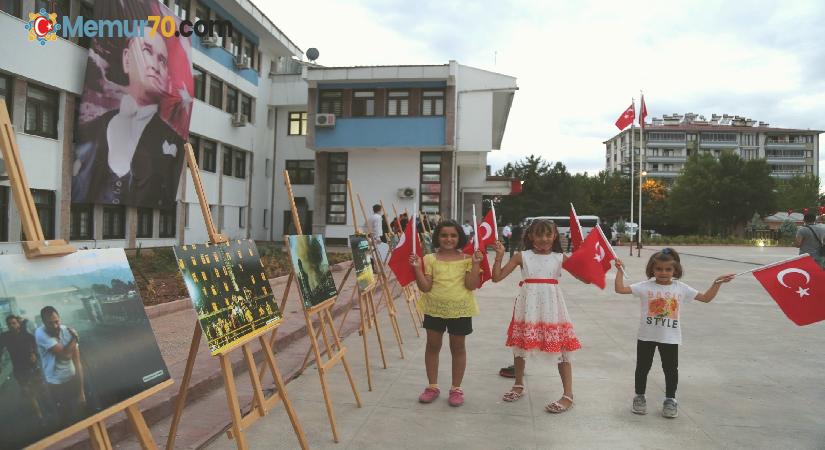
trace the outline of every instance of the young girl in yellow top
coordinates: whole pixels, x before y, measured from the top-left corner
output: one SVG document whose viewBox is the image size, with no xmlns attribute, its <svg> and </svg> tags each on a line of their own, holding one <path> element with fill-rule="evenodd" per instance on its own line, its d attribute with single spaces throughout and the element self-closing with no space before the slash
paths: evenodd
<svg viewBox="0 0 825 450">
<path fill-rule="evenodd" d="M 449 339 L 452 358 L 452 385 L 449 392 L 448 403 L 452 406 L 459 406 L 465 403 L 461 384 L 466 366 L 465 336 L 472 333 L 472 316 L 478 315 L 479 311 L 473 291 L 480 286 L 480 264 L 483 254 L 477 250 L 471 258 L 461 251 L 467 242 L 467 238 L 461 226 L 453 220 L 443 220 L 435 227 L 433 245 L 436 249 L 435 253 L 426 255 L 423 260 L 415 255 L 410 255 L 410 263 L 414 267 L 417 285 L 422 292 L 419 307 L 424 314 L 423 326 L 427 331 L 427 340 L 425 354 L 425 366 L 429 384 L 418 398 L 421 403 L 431 403 L 440 395 L 437 381 L 438 373 L 439 355 L 445 330 L 450 334 Z"/>
</svg>

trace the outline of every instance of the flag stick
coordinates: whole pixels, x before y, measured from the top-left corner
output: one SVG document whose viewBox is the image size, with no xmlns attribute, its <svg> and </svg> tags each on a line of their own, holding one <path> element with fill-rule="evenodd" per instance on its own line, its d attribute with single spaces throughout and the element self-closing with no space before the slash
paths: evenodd
<svg viewBox="0 0 825 450">
<path fill-rule="evenodd" d="M 475 204 L 472 205 L 473 227 L 474 235 L 473 239 L 474 245 L 474 250 L 477 251 L 479 250 L 478 237 L 478 233 L 477 222 Z"/>
<path fill-rule="evenodd" d="M 497 219 L 495 209 L 494 202 L 495 201 L 491 200 L 491 208 L 493 216 L 494 229 L 494 233 L 495 239 L 497 242 L 499 239 L 498 231 L 497 226 Z"/>
<path fill-rule="evenodd" d="M 412 216 L 411 221 L 412 219 L 412 235 L 413 239 L 412 246 L 412 252 L 414 257 L 418 256 L 417 255 L 416 242 L 417 244 L 418 238 L 417 229 L 415 221 L 416 217 L 416 202 L 414 201 Z"/>
<path fill-rule="evenodd" d="M 810 256 L 807 254 L 801 254 L 803 255 L 798 255 L 794 257 L 783 260 L 766 265 L 758 267 L 739 273 L 735 274 L 734 277 L 737 277 L 749 273 L 759 270 L 766 269 L 774 266 L 793 261 L 804 258 Z"/>
<path fill-rule="evenodd" d="M 606 239 L 606 237 L 601 229 L 597 224 L 594 228 L 601 236 L 607 244 L 610 252 L 615 260 L 619 259 L 616 254 L 609 240 Z M 619 269 L 622 273 L 625 280 L 630 279 L 626 273 L 623 267 Z M 576 216 L 577 220 L 579 218 Z M 572 208 L 572 202 L 571 205 Z"/>
</svg>

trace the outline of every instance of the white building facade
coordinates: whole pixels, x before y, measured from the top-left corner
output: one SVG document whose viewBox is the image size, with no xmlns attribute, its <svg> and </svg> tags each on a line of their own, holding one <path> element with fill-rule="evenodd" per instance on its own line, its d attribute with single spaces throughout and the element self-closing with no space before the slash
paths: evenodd
<svg viewBox="0 0 825 450">
<path fill-rule="evenodd" d="M 710 154 L 718 157 L 723 151 L 733 151 L 745 160 L 766 159 L 771 169 L 771 176 L 781 180 L 796 176 L 819 175 L 819 136 L 822 131 L 771 127 L 766 123 L 731 115 L 712 115 L 710 120 L 692 113 L 683 115 L 675 114 L 653 119 L 653 123 L 645 127 L 644 136 L 644 153 L 641 153 L 641 133 L 639 128 L 634 128 L 634 171 L 638 171 L 641 156 L 643 170 L 647 171 L 648 176 L 669 183 L 677 176 L 690 156 L 694 154 Z M 626 129 L 604 143 L 606 147 L 606 171 L 630 174 L 631 155 L 630 151 L 631 129 Z"/>
<path fill-rule="evenodd" d="M 516 85 L 514 78 L 451 63 L 441 66 L 416 66 L 412 69 L 324 68 L 299 62 L 304 53 L 248 0 L 163 0 L 178 15 L 193 21 L 206 18 L 231 21 L 234 36 L 210 40 L 192 36 L 193 75 L 196 87 L 189 139 L 196 151 L 203 184 L 216 226 L 229 237 L 279 241 L 291 223 L 290 206 L 284 186 L 283 169 L 289 170 L 305 233 L 313 230 L 334 238 L 343 238 L 353 230 L 349 204 L 343 220 L 329 200 L 329 166 L 332 159 L 337 175 L 351 178 L 368 209 L 379 199 L 410 210 L 412 199 L 398 197 L 398 188 L 411 187 L 425 207 L 449 217 L 464 218 L 472 202 L 480 206 L 481 195 L 509 195 L 510 180 L 486 176 L 486 153 L 499 148 Z M 45 1 L 15 0 L 0 3 L 0 97 L 7 102 L 27 175 L 46 237 L 66 239 L 79 247 L 151 247 L 207 241 L 207 235 L 189 170 L 184 170 L 174 211 L 106 205 L 72 205 L 70 196 L 76 111 L 83 86 L 89 43 L 61 38 L 42 46 L 28 41 L 24 26 L 28 13 L 43 8 L 62 15 L 92 17 L 94 4 L 85 0 Z M 0 252 L 20 252 L 20 220 L 6 181 L 0 182 Z M 358 125 L 360 117 L 352 117 L 352 89 L 373 90 L 376 96 L 392 90 L 397 117 L 387 116 L 387 97 L 373 98 L 373 115 Z M 338 89 L 342 94 L 336 127 L 320 130 L 315 127 L 320 92 Z M 419 96 L 432 86 L 443 95 L 439 98 Z M 438 183 L 438 192 L 421 191 L 424 179 L 427 189 Z M 408 87 L 410 91 L 406 100 L 394 96 Z M 395 136 L 385 143 L 380 137 Z M 430 114 L 424 117 L 425 101 Z"/>
</svg>

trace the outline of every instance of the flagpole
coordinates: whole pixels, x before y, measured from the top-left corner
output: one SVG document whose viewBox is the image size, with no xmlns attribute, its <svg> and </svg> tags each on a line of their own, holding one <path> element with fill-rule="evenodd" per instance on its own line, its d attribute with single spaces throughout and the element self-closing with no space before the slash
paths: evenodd
<svg viewBox="0 0 825 450">
<path fill-rule="evenodd" d="M 615 260 L 619 260 L 619 259 L 608 239 L 606 237 L 601 229 L 602 228 L 597 225 L 595 228 L 607 244 L 610 252 Z M 622 273 L 624 280 L 630 279 L 629 278 L 623 268 L 619 269 Z M 572 207 L 572 202 L 571 205 Z"/>
<path fill-rule="evenodd" d="M 477 251 L 479 250 L 478 236 L 478 232 L 476 214 L 475 204 L 472 205 L 473 227 L 474 235 L 473 239 L 474 245 L 474 250 Z"/>
<path fill-rule="evenodd" d="M 637 240 L 637 257 L 640 257 L 642 242 L 642 195 L 643 177 L 645 152 L 644 143 L 644 126 L 642 114 L 641 110 L 639 116 L 640 120 L 640 138 L 639 183 L 639 201 L 638 208 L 639 232 Z M 644 102 L 643 94 L 640 90 L 641 98 L 641 104 L 640 109 L 645 107 Z"/>
<path fill-rule="evenodd" d="M 765 269 L 789 262 L 804 258 L 810 256 L 807 254 L 797 255 L 797 256 L 776 262 L 766 265 L 758 267 L 739 273 L 738 273 L 733 276 L 734 278 L 739 276 L 759 270 Z"/>
<path fill-rule="evenodd" d="M 498 242 L 499 238 L 497 227 L 497 219 L 495 209 L 494 202 L 491 198 L 491 208 L 493 216 L 494 230 L 494 234 L 496 242 L 497 240 Z"/>
<path fill-rule="evenodd" d="M 414 200 L 413 210 L 412 215 L 412 225 L 413 237 L 412 248 L 413 246 L 412 252 L 414 257 L 418 256 L 417 255 L 416 244 L 418 240 L 417 228 L 415 223 L 416 215 L 416 201 Z"/>
<path fill-rule="evenodd" d="M 634 120 L 631 124 L 630 145 L 630 155 L 631 159 L 630 166 L 630 178 L 631 182 L 630 191 L 630 219 L 631 227 L 634 223 L 634 176 L 633 172 L 635 168 L 634 143 L 634 139 L 635 131 L 634 127 L 635 117 Z M 632 250 L 634 234 L 631 234 L 631 240 L 629 244 L 630 256 L 632 256 L 633 252 Z M 633 110 L 635 111 L 635 97 L 632 101 Z"/>
</svg>

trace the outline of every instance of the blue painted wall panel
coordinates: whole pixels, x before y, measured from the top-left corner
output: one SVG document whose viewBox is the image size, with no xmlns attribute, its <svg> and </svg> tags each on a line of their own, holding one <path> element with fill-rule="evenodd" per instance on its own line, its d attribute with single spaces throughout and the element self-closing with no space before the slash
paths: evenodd
<svg viewBox="0 0 825 450">
<path fill-rule="evenodd" d="M 397 117 L 361 118 L 336 118 L 336 126 L 332 128 L 323 128 L 315 127 L 315 148 L 372 147 L 439 147 L 445 145 L 445 117 L 409 117 L 401 118 Z"/>
</svg>

